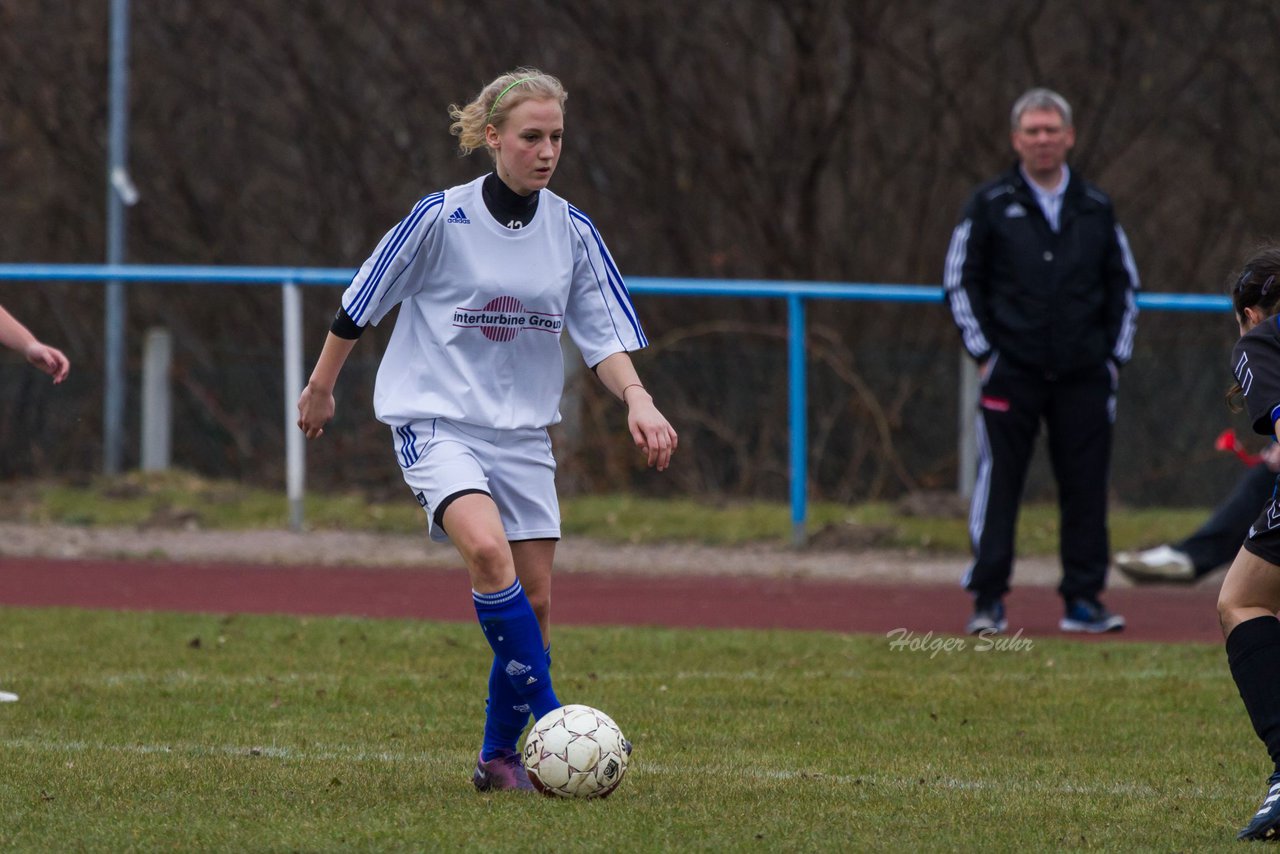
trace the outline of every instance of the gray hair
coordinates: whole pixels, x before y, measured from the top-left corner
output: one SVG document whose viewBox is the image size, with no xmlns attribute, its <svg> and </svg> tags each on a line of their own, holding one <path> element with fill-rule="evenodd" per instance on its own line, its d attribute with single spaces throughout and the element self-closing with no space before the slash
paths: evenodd
<svg viewBox="0 0 1280 854">
<path fill-rule="evenodd" d="M 1011 111 L 1011 128 L 1017 131 L 1022 115 L 1031 110 L 1053 110 L 1059 113 L 1066 127 L 1072 127 L 1072 110 L 1066 99 L 1056 92 L 1046 88 L 1032 88 L 1020 96 L 1015 102 Z"/>
</svg>

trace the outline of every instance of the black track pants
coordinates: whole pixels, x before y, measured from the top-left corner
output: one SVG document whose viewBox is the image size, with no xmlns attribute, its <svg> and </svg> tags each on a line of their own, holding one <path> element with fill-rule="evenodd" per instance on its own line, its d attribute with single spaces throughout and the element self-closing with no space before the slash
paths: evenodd
<svg viewBox="0 0 1280 854">
<path fill-rule="evenodd" d="M 975 555 L 964 585 L 980 599 L 998 599 L 1008 591 L 1013 567 L 1016 524 L 1026 476 L 1042 420 L 1046 425 L 1049 455 L 1058 487 L 1063 577 L 1058 590 L 1065 599 L 1096 598 L 1105 586 L 1109 557 L 1107 522 L 1107 493 L 1114 413 L 1115 378 L 1108 365 L 1066 378 L 1048 378 L 995 358 L 982 387 L 977 419 L 979 467 L 970 514 L 970 535 Z"/>
</svg>

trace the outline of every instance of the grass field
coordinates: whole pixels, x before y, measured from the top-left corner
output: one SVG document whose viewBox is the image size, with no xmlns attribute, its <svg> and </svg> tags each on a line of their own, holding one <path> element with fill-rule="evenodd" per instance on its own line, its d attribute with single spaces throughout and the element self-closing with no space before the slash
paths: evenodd
<svg viewBox="0 0 1280 854">
<path fill-rule="evenodd" d="M 228 481 L 213 481 L 180 471 L 158 473 L 135 472 L 82 485 L 48 482 L 13 485 L 0 500 L 0 518 L 37 522 L 82 525 L 192 525 L 214 529 L 282 528 L 288 525 L 288 507 L 283 494 Z M 757 501 L 712 502 L 685 498 L 648 499 L 625 495 L 565 497 L 562 502 L 564 535 L 630 543 L 681 542 L 729 545 L 755 541 L 791 542 L 790 508 L 784 503 Z M 819 539 L 829 530 L 837 543 L 955 553 L 968 551 L 967 519 L 963 504 L 939 495 L 934 501 L 913 501 L 909 510 L 891 501 L 850 505 L 814 501 L 809 507 L 808 531 Z M 359 529 L 396 533 L 422 533 L 422 511 L 406 492 L 395 500 L 373 500 L 357 492 L 340 494 L 313 492 L 307 496 L 305 514 L 308 526 L 315 529 Z M 1112 547 L 1117 550 L 1179 540 L 1208 516 L 1209 508 L 1116 508 L 1110 514 Z M 1056 553 L 1058 540 L 1057 506 L 1030 503 L 1021 510 L 1017 546 L 1020 554 L 1041 555 Z"/>
<path fill-rule="evenodd" d="M 561 699 L 600 706 L 614 716 L 637 745 L 631 769 L 619 792 L 604 802 L 564 802 L 517 794 L 477 795 L 468 782 L 477 744 L 488 652 L 475 626 L 423 622 L 6 609 L 0 611 L 0 686 L 22 694 L 19 702 L 0 706 L 0 847 L 9 850 L 638 850 L 1237 850 L 1233 834 L 1257 806 L 1267 768 L 1217 646 L 1132 644 L 1020 639 L 1016 649 L 896 649 L 888 638 L 811 633 L 558 628 L 554 670 Z"/>
</svg>

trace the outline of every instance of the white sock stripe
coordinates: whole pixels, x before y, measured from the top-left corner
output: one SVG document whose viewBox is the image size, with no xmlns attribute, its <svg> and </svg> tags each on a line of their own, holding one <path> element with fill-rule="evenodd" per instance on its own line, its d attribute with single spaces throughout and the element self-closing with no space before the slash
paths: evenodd
<svg viewBox="0 0 1280 854">
<path fill-rule="evenodd" d="M 523 592 L 520 581 L 517 579 L 511 586 L 503 590 L 491 593 L 481 593 L 473 589 L 473 599 L 477 604 L 492 605 L 500 605 L 508 602 Z"/>
</svg>

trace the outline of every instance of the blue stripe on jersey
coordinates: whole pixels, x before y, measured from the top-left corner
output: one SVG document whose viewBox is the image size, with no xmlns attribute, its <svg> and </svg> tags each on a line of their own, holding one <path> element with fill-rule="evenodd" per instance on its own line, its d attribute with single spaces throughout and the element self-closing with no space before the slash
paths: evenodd
<svg viewBox="0 0 1280 854">
<path fill-rule="evenodd" d="M 431 207 L 441 204 L 443 200 L 443 192 L 426 196 L 417 203 L 411 212 L 397 225 L 369 275 L 357 293 L 347 313 L 358 322 L 360 315 L 365 311 L 379 287 L 384 274 L 413 230 Z"/>
<path fill-rule="evenodd" d="M 383 276 L 405 242 L 421 220 L 431 209 L 442 205 L 445 193 L 439 192 L 425 197 L 417 203 L 409 215 L 397 225 L 368 278 L 361 286 L 347 311 L 348 315 L 358 323 L 378 289 Z"/>
<path fill-rule="evenodd" d="M 571 216 L 588 226 L 598 247 L 606 268 L 608 281 L 623 311 L 636 333 L 638 339 L 642 346 L 648 345 L 647 338 L 634 314 L 634 309 L 621 274 L 617 269 L 597 229 L 587 216 L 571 204 L 567 204 Z"/>
<path fill-rule="evenodd" d="M 601 255 L 606 268 L 606 278 L 615 297 L 624 314 L 634 331 L 641 346 L 647 346 L 648 340 L 634 314 L 634 309 L 621 275 L 617 269 L 599 233 L 589 218 L 569 203 L 567 206 L 571 217 L 586 225 L 589 229 Z"/>
<path fill-rule="evenodd" d="M 432 194 L 418 201 L 409 214 L 394 229 L 385 249 L 376 262 L 368 277 L 357 292 L 347 313 L 355 319 L 362 302 L 367 302 L 368 294 L 376 290 L 377 284 L 386 266 L 395 255 L 394 249 L 402 239 L 402 234 L 411 229 L 423 210 L 424 206 L 439 194 Z"/>
</svg>

